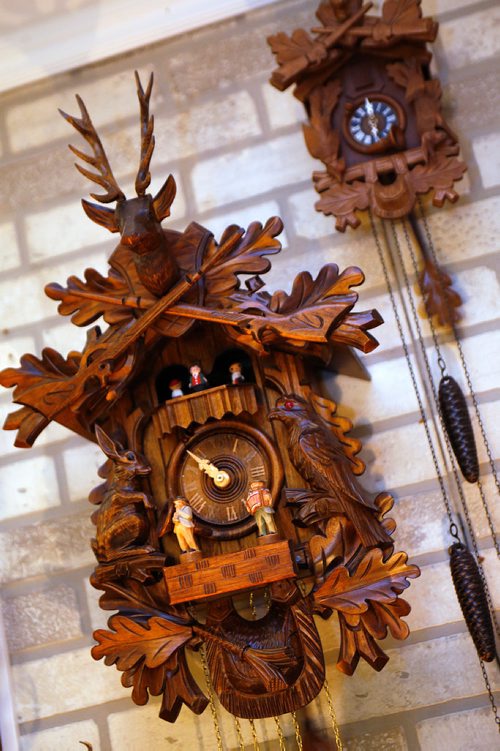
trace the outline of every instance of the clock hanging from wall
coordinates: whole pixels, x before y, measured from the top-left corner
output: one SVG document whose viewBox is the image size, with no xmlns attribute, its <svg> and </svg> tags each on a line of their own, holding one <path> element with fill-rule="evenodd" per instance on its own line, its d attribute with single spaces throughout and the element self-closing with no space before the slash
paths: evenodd
<svg viewBox="0 0 500 751">
<path fill-rule="evenodd" d="M 382 322 L 377 310 L 354 311 L 364 274 L 354 265 L 341 272 L 335 264 L 323 266 L 316 279 L 301 271 L 289 292 L 267 293 L 262 277 L 271 267 L 269 257 L 280 251 L 281 220 L 275 217 L 244 229 L 231 224 L 217 243 L 211 232 L 193 221 L 184 232 L 161 229 L 175 196 L 175 181 L 171 175 L 154 198 L 146 192 L 150 181 L 149 164 L 154 147 L 153 122 L 148 110 L 153 78 L 145 90 L 136 77 L 141 116 L 141 160 L 135 184 L 137 196 L 128 200 L 116 181 L 101 142 L 82 101 L 78 98 L 82 117 L 64 115 L 89 144 L 91 154 L 71 147 L 76 156 L 93 169 L 77 167 L 104 190 L 82 205 L 89 218 L 121 236 L 106 277 L 88 268 L 82 280 L 72 275 L 65 285 L 50 283 L 45 290 L 76 326 L 88 326 L 100 318 L 108 327 L 90 326 L 83 352 L 71 351 L 66 358 L 50 348 L 22 358 L 20 367 L 1 371 L 0 384 L 14 388 L 13 400 L 21 406 L 9 415 L 4 428 L 17 431 L 16 445 L 27 449 L 52 420 L 98 444 L 107 460 L 99 472 L 104 482 L 90 493 L 96 531 L 92 546 L 98 562 L 90 582 L 102 592 L 101 607 L 114 612 L 106 629 L 95 631 L 94 658 L 116 665 L 136 704 L 146 704 L 149 694 L 162 695 L 161 718 L 174 723 L 184 703 L 199 715 L 209 702 L 190 670 L 185 652 L 200 653 L 208 680 L 224 707 L 238 718 L 275 717 L 304 707 L 319 694 L 325 679 L 323 650 L 313 616 L 338 614 L 341 636 L 338 668 L 350 676 L 362 658 L 379 671 L 388 660 L 376 641 L 388 635 L 406 639 L 408 604 L 398 596 L 420 572 L 394 549 L 395 522 L 386 516 L 394 502 L 388 493 L 371 494 L 357 481 L 365 466 L 357 455 L 362 445 L 348 435 L 352 423 L 336 415 L 336 405 L 315 391 L 318 368 L 333 368 L 339 350 L 369 352 L 378 345 L 370 331 Z M 379 112 L 377 99 L 363 101 L 365 117 L 377 123 L 377 134 L 386 130 L 393 110 Z M 241 615 L 241 603 L 255 596 L 266 602 L 265 613 L 254 619 Z M 242 288 L 239 275 L 250 277 Z"/>
</svg>

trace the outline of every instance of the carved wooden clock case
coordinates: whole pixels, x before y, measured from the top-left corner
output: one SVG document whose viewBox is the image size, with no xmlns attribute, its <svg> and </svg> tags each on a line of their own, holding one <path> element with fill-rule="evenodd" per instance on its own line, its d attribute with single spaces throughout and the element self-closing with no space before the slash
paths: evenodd
<svg viewBox="0 0 500 751">
<path fill-rule="evenodd" d="M 420 0 L 384 0 L 380 16 L 367 15 L 374 3 L 362 4 L 362 0 L 324 0 L 315 12 L 322 26 L 312 28 L 313 37 L 304 30 L 295 30 L 291 36 L 281 32 L 268 38 L 279 65 L 272 75 L 271 83 L 281 91 L 295 83 L 295 96 L 304 103 L 309 121 L 303 128 L 309 152 L 324 163 L 326 171 L 312 173 L 320 199 L 316 204 L 317 210 L 336 217 L 336 228 L 341 231 L 360 224 L 357 213 L 368 208 L 384 220 L 406 217 L 414 207 L 417 196 L 432 191 L 434 205 L 442 206 L 445 200 L 456 201 L 458 196 L 452 185 L 463 176 L 466 166 L 458 157 L 458 140 L 441 113 L 441 84 L 430 76 L 429 66 L 432 55 L 425 46 L 436 38 L 438 25 L 432 18 L 422 16 Z"/>
<path fill-rule="evenodd" d="M 45 291 L 78 326 L 86 326 L 101 318 L 108 327 L 90 326 L 84 351 L 63 356 L 47 347 L 40 358 L 25 354 L 19 367 L 2 371 L 0 383 L 13 389 L 19 409 L 9 415 L 4 428 L 17 430 L 16 446 L 28 448 L 52 419 L 90 440 L 98 440 L 107 460 L 99 472 L 104 482 L 90 493 L 97 534 L 92 544 L 98 562 L 90 582 L 102 592 L 101 607 L 112 612 L 108 630 L 96 630 L 93 657 L 116 665 L 137 704 L 147 703 L 149 694 L 163 696 L 160 717 L 174 723 L 183 704 L 201 714 L 208 700 L 190 672 L 185 652 L 203 649 L 214 689 L 224 707 L 235 715 L 248 718 L 275 716 L 304 706 L 316 697 L 324 681 L 323 651 L 313 615 L 329 618 L 336 610 L 342 634 L 338 668 L 351 675 L 361 656 L 378 671 L 388 659 L 376 642 L 390 633 L 396 638 L 406 638 L 408 604 L 398 596 L 419 573 L 402 552 L 394 553 L 394 522 L 385 516 L 394 502 L 386 492 L 374 497 L 357 479 L 364 469 L 359 442 L 348 436 L 351 422 L 336 415 L 336 405 L 320 394 L 320 369 L 334 369 L 337 350 L 352 347 L 367 353 L 377 345 L 370 331 L 382 322 L 376 311 L 354 311 L 363 273 L 354 265 L 341 272 L 334 263 L 323 267 L 315 280 L 306 270 L 297 276 L 290 292 L 266 293 L 261 277 L 271 268 L 269 257 L 280 251 L 281 220 L 252 224 L 246 230 L 231 224 L 217 243 L 211 232 L 193 221 L 183 233 L 161 229 L 176 192 L 172 175 L 154 198 L 147 191 L 154 139 L 149 107 L 152 78 L 145 92 L 137 77 L 141 119 L 141 161 L 136 181 L 136 197 L 127 199 L 116 182 L 100 139 L 80 98 L 81 118 L 64 115 L 91 146 L 91 155 L 71 147 L 75 154 L 95 171 L 77 165 L 82 173 L 106 190 L 83 204 L 88 217 L 121 236 L 105 277 L 88 268 L 82 280 L 72 275 L 64 286 L 49 283 Z M 256 522 L 244 502 L 255 481 L 265 485 L 278 532 L 258 536 Z M 176 497 L 184 496 L 191 506 L 195 538 L 201 551 L 181 553 L 172 525 Z M 253 621 L 240 612 L 242 598 L 259 591 L 266 593 L 267 613 Z M 189 367 L 196 362 L 208 380 L 205 389 L 190 392 Z M 242 377 L 233 382 L 228 369 L 237 361 Z M 184 395 L 173 395 L 173 383 Z M 238 275 L 248 276 L 243 288 Z"/>
</svg>

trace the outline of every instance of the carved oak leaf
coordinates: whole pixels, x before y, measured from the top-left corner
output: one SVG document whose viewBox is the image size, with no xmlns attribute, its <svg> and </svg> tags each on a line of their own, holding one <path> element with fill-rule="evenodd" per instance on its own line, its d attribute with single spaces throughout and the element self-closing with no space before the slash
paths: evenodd
<svg viewBox="0 0 500 751">
<path fill-rule="evenodd" d="M 333 185 L 328 189 L 321 193 L 321 199 L 315 203 L 316 210 L 320 211 L 326 215 L 332 215 L 336 216 L 336 230 L 344 232 L 348 225 L 354 228 L 360 225 L 360 220 L 356 217 L 355 210 L 366 210 L 370 204 L 370 188 L 364 182 L 356 181 L 348 185 Z"/>
<path fill-rule="evenodd" d="M 382 603 L 392 603 L 403 590 L 409 586 L 408 578 L 415 578 L 419 576 L 420 572 L 417 566 L 407 564 L 407 555 L 402 552 L 394 554 L 384 561 L 383 552 L 378 548 L 374 548 L 367 551 L 352 575 L 345 566 L 340 566 L 332 571 L 325 581 L 314 592 L 314 601 L 321 606 L 325 606 L 343 613 L 347 616 L 366 612 L 371 601 Z"/>
<path fill-rule="evenodd" d="M 435 158 L 431 160 L 425 165 L 418 165 L 412 169 L 411 174 L 415 192 L 423 194 L 434 187 L 433 205 L 441 207 L 446 199 L 455 202 L 458 198 L 458 194 L 452 188 L 454 181 L 460 180 L 467 168 L 463 162 L 456 158 L 449 158 L 443 155 L 438 152 Z"/>
<path fill-rule="evenodd" d="M 57 311 L 62 315 L 72 315 L 72 322 L 78 326 L 84 326 L 93 322 L 102 315 L 108 324 L 121 323 L 132 319 L 132 311 L 128 308 L 121 304 L 121 300 L 130 294 L 129 286 L 124 278 L 114 270 L 110 270 L 108 277 L 104 277 L 95 269 L 89 268 L 84 271 L 85 282 L 74 276 L 70 276 L 67 280 L 67 288 L 63 287 L 57 283 L 51 283 L 45 286 L 45 292 L 49 298 L 61 301 Z M 91 299 L 93 294 L 101 297 L 105 296 L 116 299 L 107 301 Z"/>
<path fill-rule="evenodd" d="M 460 320 L 461 316 L 457 309 L 461 306 L 462 302 L 460 295 L 452 288 L 452 281 L 449 275 L 446 273 L 429 258 L 425 258 L 423 269 L 419 276 L 419 286 L 424 298 L 424 314 L 431 317 L 435 316 L 441 326 L 451 326 Z"/>
<path fill-rule="evenodd" d="M 410 23 L 421 18 L 422 14 L 420 6 L 420 0 L 385 0 L 382 10 L 382 18 L 384 22 L 388 24 L 396 23 Z"/>
<path fill-rule="evenodd" d="M 266 256 L 273 255 L 281 251 L 281 243 L 274 238 L 283 231 L 283 223 L 279 217 L 271 217 L 264 226 L 259 222 L 252 222 L 244 234 L 222 261 L 207 272 L 205 276 L 206 294 L 205 303 L 221 304 L 222 299 L 240 288 L 239 274 L 260 274 L 267 273 L 271 267 L 271 263 Z M 221 246 L 239 229 L 233 225 L 226 229 L 220 241 Z M 215 252 L 218 246 L 214 243 L 208 254 Z"/>
<path fill-rule="evenodd" d="M 112 631 L 101 629 L 94 632 L 94 637 L 98 643 L 91 651 L 92 656 L 97 660 L 103 657 L 106 665 L 116 664 L 117 669 L 123 671 L 129 670 L 142 660 L 148 668 L 156 668 L 163 664 L 179 649 L 190 641 L 193 636 L 192 628 L 185 622 L 178 622 L 155 616 L 147 620 L 146 626 L 122 615 L 115 615 L 110 618 L 108 623 Z"/>
<path fill-rule="evenodd" d="M 302 29 L 297 29 L 292 34 L 290 38 L 285 32 L 280 32 L 275 35 L 269 36 L 267 40 L 273 53 L 276 57 L 277 61 L 280 65 L 291 61 L 307 53 L 314 43 L 312 39 L 306 31 Z"/>
</svg>

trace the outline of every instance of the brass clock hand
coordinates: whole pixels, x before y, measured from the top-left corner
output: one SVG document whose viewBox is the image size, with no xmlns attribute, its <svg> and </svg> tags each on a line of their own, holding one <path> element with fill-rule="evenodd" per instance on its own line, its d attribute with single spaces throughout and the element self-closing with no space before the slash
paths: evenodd
<svg viewBox="0 0 500 751">
<path fill-rule="evenodd" d="M 199 469 L 203 471 L 213 479 L 215 485 L 219 488 L 224 488 L 228 486 L 231 478 L 227 472 L 218 468 L 207 459 L 199 457 L 191 451 L 186 449 L 187 453 L 197 462 Z"/>
<path fill-rule="evenodd" d="M 380 140 L 378 130 L 378 122 L 373 106 L 372 102 L 365 96 L 365 105 L 368 117 L 368 120 L 371 132 L 376 141 Z"/>
</svg>

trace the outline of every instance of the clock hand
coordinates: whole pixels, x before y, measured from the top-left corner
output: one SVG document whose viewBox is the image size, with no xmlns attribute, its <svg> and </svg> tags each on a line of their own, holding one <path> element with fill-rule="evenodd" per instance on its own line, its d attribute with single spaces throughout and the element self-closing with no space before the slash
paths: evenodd
<svg viewBox="0 0 500 751">
<path fill-rule="evenodd" d="M 380 140 L 378 130 L 378 123 L 376 115 L 374 110 L 373 105 L 369 99 L 365 96 L 365 106 L 367 113 L 368 117 L 368 121 L 372 135 L 377 141 Z"/>
<path fill-rule="evenodd" d="M 210 477 L 214 480 L 214 484 L 219 488 L 224 488 L 228 486 L 231 478 L 227 472 L 218 468 L 207 459 L 199 457 L 191 451 L 186 449 L 187 453 L 196 461 L 200 470 L 205 472 Z"/>
</svg>

